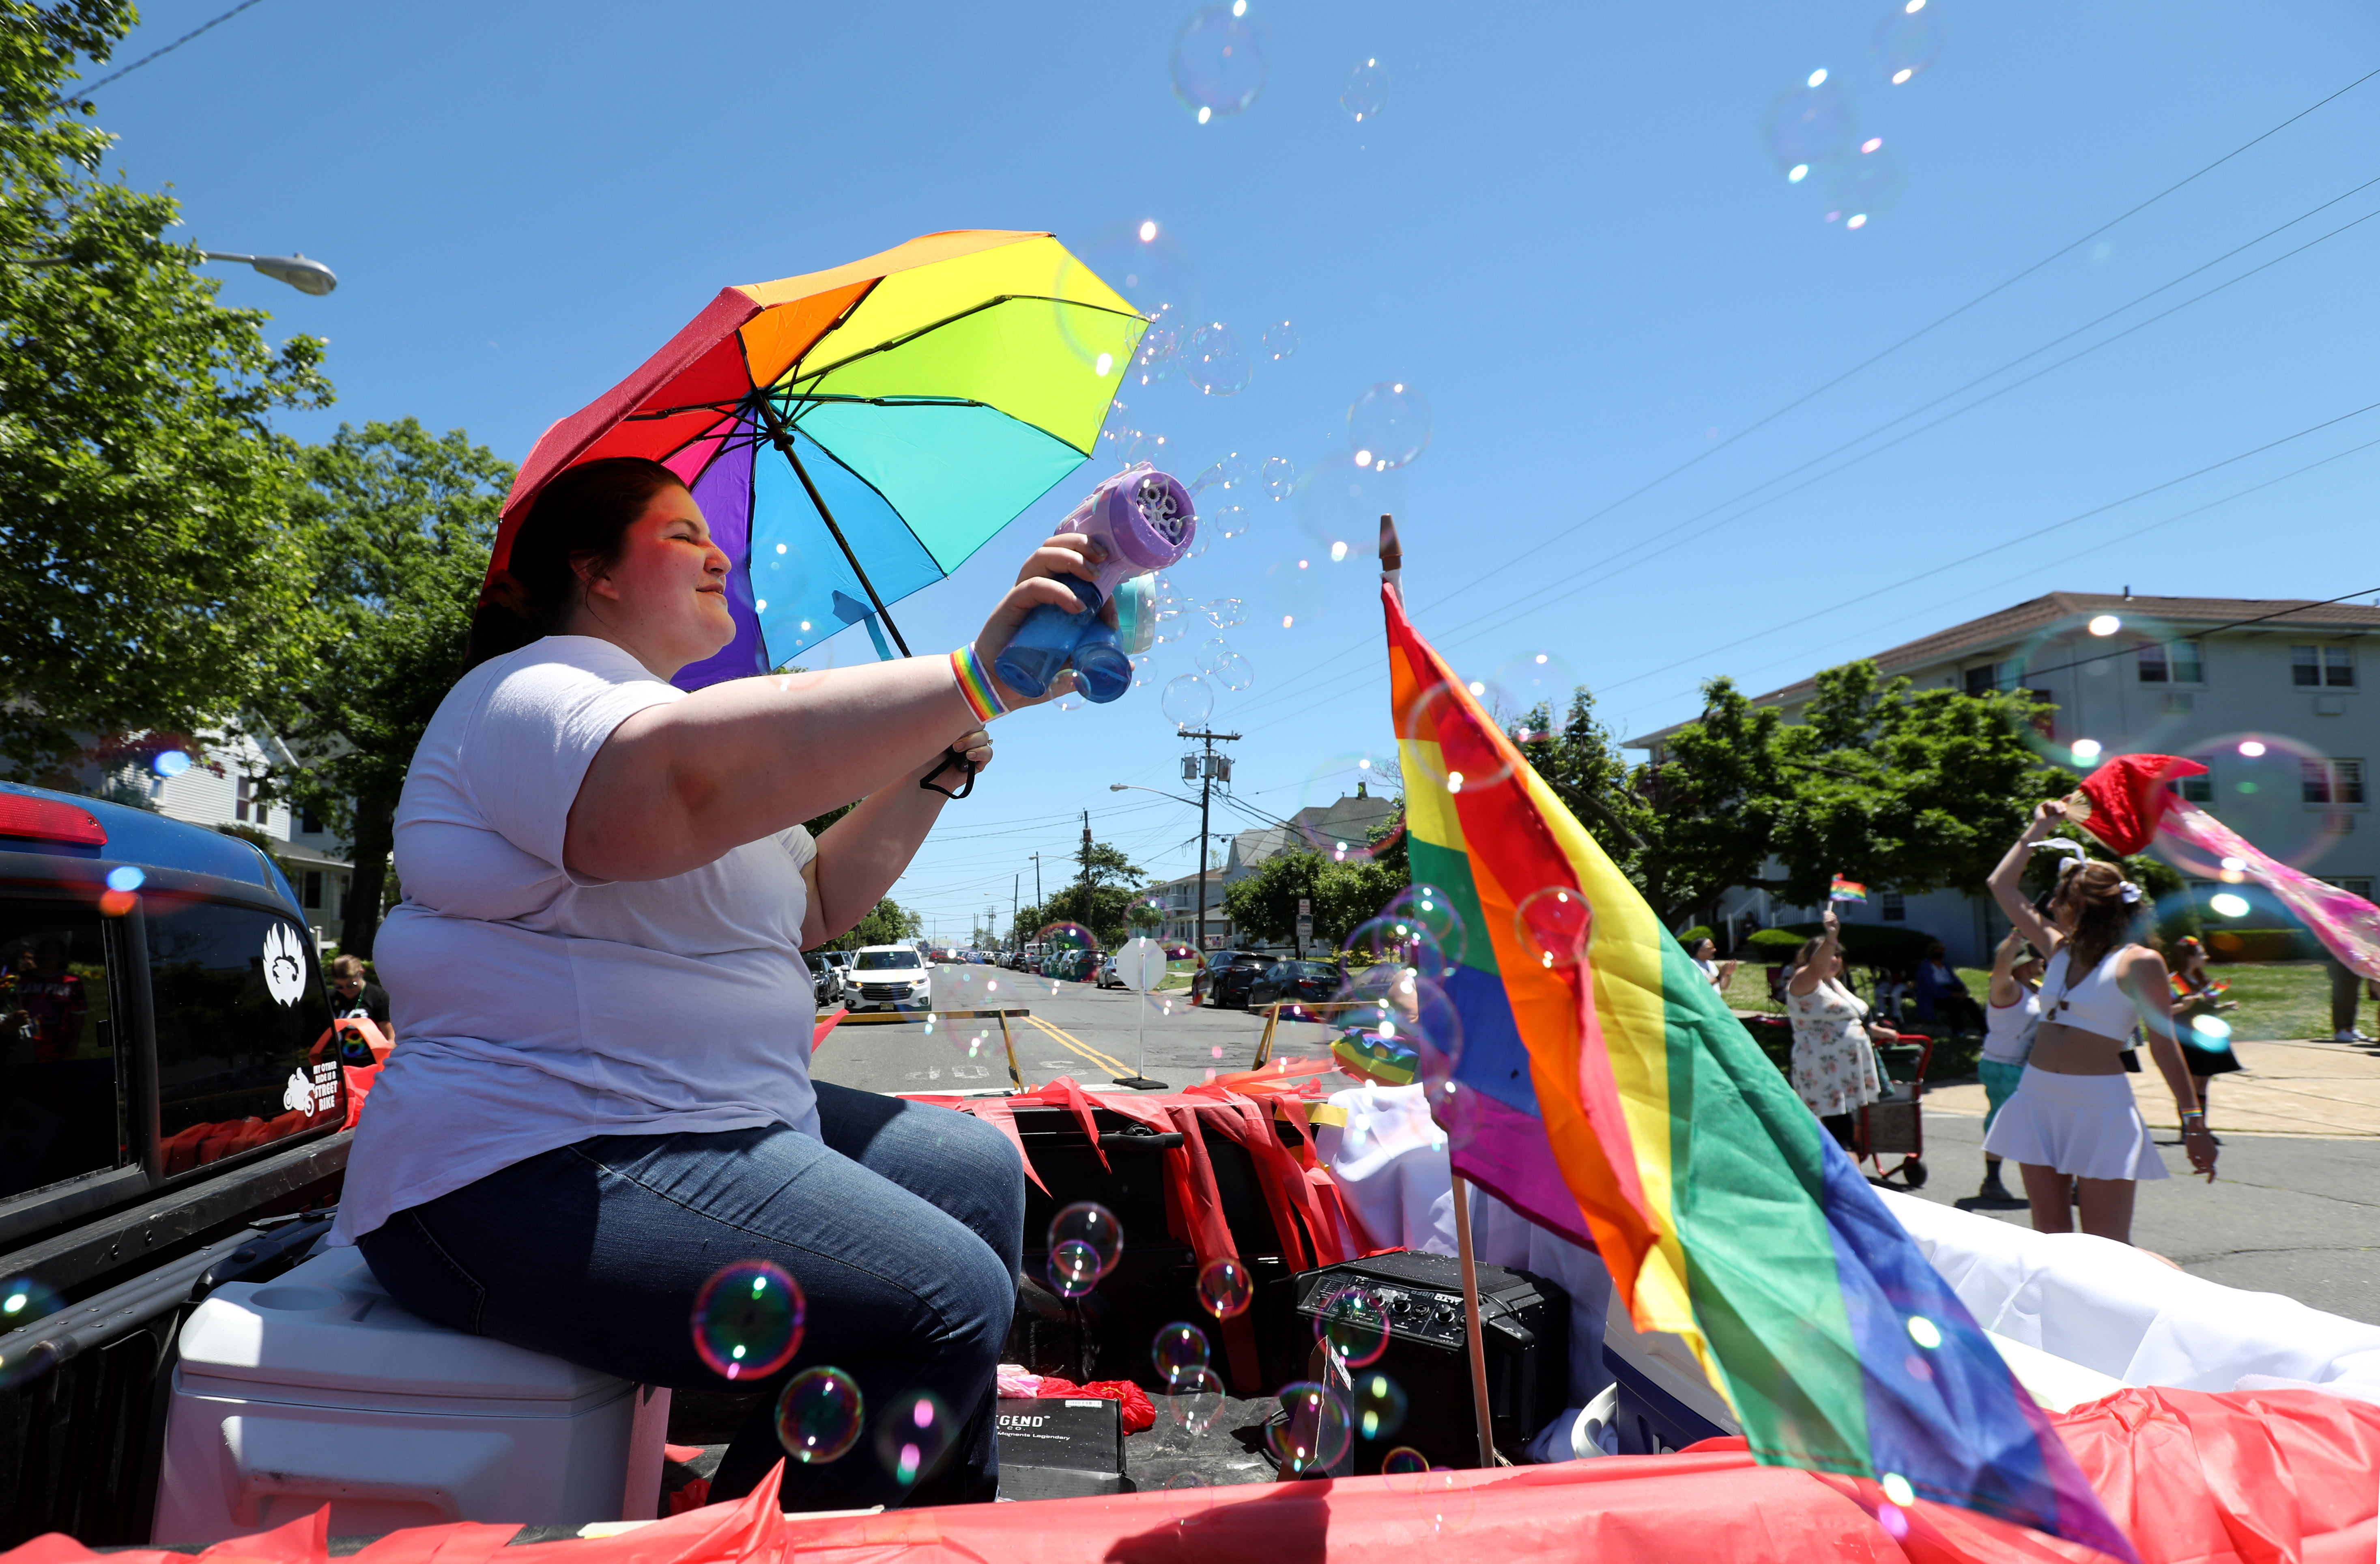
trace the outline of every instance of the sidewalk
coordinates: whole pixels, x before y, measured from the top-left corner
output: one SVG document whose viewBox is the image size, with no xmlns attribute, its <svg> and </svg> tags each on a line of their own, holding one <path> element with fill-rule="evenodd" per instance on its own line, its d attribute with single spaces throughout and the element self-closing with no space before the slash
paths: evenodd
<svg viewBox="0 0 2380 1564">
<path fill-rule="evenodd" d="M 2217 1077 L 2210 1084 L 2210 1125 L 2217 1133 L 2380 1138 L 2380 1051 L 2323 1041 L 2235 1041 L 2232 1046 L 2244 1069 Z M 2154 1130 L 2178 1131 L 2178 1119 L 2167 1084 L 2143 1050 L 2143 1073 L 2130 1078 L 2143 1118 Z M 1986 1106 L 1983 1085 L 1971 1082 L 1929 1088 L 1924 1097 L 1925 1112 L 1981 1118 Z"/>
</svg>

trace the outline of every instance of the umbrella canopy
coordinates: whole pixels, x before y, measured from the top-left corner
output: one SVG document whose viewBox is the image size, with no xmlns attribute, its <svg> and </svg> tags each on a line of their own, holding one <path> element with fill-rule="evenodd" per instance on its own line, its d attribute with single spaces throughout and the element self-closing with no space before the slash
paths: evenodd
<svg viewBox="0 0 2380 1564">
<path fill-rule="evenodd" d="M 731 563 L 728 597 L 738 632 L 729 646 L 675 680 L 686 689 L 775 668 L 850 624 L 879 621 L 901 642 L 884 607 L 949 575 L 1019 513 L 1085 461 L 1148 321 L 1046 233 L 962 231 L 925 236 L 860 262 L 777 282 L 727 287 L 638 371 L 540 437 L 507 497 L 489 579 L 506 567 L 512 539 L 542 484 L 567 467 L 596 459 L 634 455 L 662 461 L 686 481 Z"/>
</svg>

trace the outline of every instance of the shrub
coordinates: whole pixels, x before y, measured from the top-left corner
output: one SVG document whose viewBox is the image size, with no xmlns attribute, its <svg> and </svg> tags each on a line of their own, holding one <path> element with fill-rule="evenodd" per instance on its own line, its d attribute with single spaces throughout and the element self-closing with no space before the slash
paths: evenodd
<svg viewBox="0 0 2380 1564">
<path fill-rule="evenodd" d="M 2204 936 L 2211 963 L 2221 964 L 2247 962 L 2281 962 L 2319 960 L 2325 952 L 2314 937 L 2302 928 L 2286 927 L 2282 928 L 2218 928 Z"/>
<path fill-rule="evenodd" d="M 1697 925 L 1681 932 L 1675 937 L 1681 947 L 1691 952 L 1697 942 L 1704 940 L 1712 940 L 1716 943 L 1716 933 L 1708 926 Z"/>
<path fill-rule="evenodd" d="M 1913 967 L 1923 960 L 1928 948 L 1937 938 L 1922 930 L 1867 924 L 1845 924 L 1840 927 L 1840 940 L 1846 963 L 1856 965 L 1898 965 Z M 1819 935 L 1822 926 L 1811 922 L 1762 932 L 1788 934 L 1792 943 L 1783 952 L 1788 959 L 1802 941 Z"/>
<path fill-rule="evenodd" d="M 1779 928 L 1764 928 L 1751 933 L 1745 943 L 1755 959 L 1773 964 L 1788 962 L 1809 936 Z"/>
</svg>

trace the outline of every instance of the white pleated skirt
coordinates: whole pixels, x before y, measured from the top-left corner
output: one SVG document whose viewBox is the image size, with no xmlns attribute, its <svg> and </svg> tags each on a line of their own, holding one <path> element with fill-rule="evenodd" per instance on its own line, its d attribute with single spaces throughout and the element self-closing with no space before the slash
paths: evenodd
<svg viewBox="0 0 2380 1564">
<path fill-rule="evenodd" d="M 2150 1182 L 2170 1177 L 2139 1110 L 2127 1074 L 2079 1075 L 2049 1073 L 2026 1065 L 2016 1093 L 2001 1107 L 1984 1141 L 1985 1151 L 2019 1163 L 2047 1167 L 2070 1177 Z"/>
</svg>

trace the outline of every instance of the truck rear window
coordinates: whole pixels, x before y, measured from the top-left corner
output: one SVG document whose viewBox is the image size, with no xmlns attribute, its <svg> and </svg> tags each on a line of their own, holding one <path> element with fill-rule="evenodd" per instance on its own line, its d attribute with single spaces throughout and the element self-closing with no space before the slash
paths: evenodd
<svg viewBox="0 0 2380 1564">
<path fill-rule="evenodd" d="M 0 1197 L 11 1196 L 117 1166 L 130 1158 L 119 1101 L 118 1071 L 103 922 L 95 907 L 60 900 L 0 901 Z"/>
<path fill-rule="evenodd" d="M 341 1123 L 343 1117 L 339 1057 L 322 978 L 308 931 L 287 918 L 261 910 L 225 903 L 152 897 L 145 905 L 158 1072 L 164 1170 L 167 1177 L 303 1131 Z"/>
</svg>

